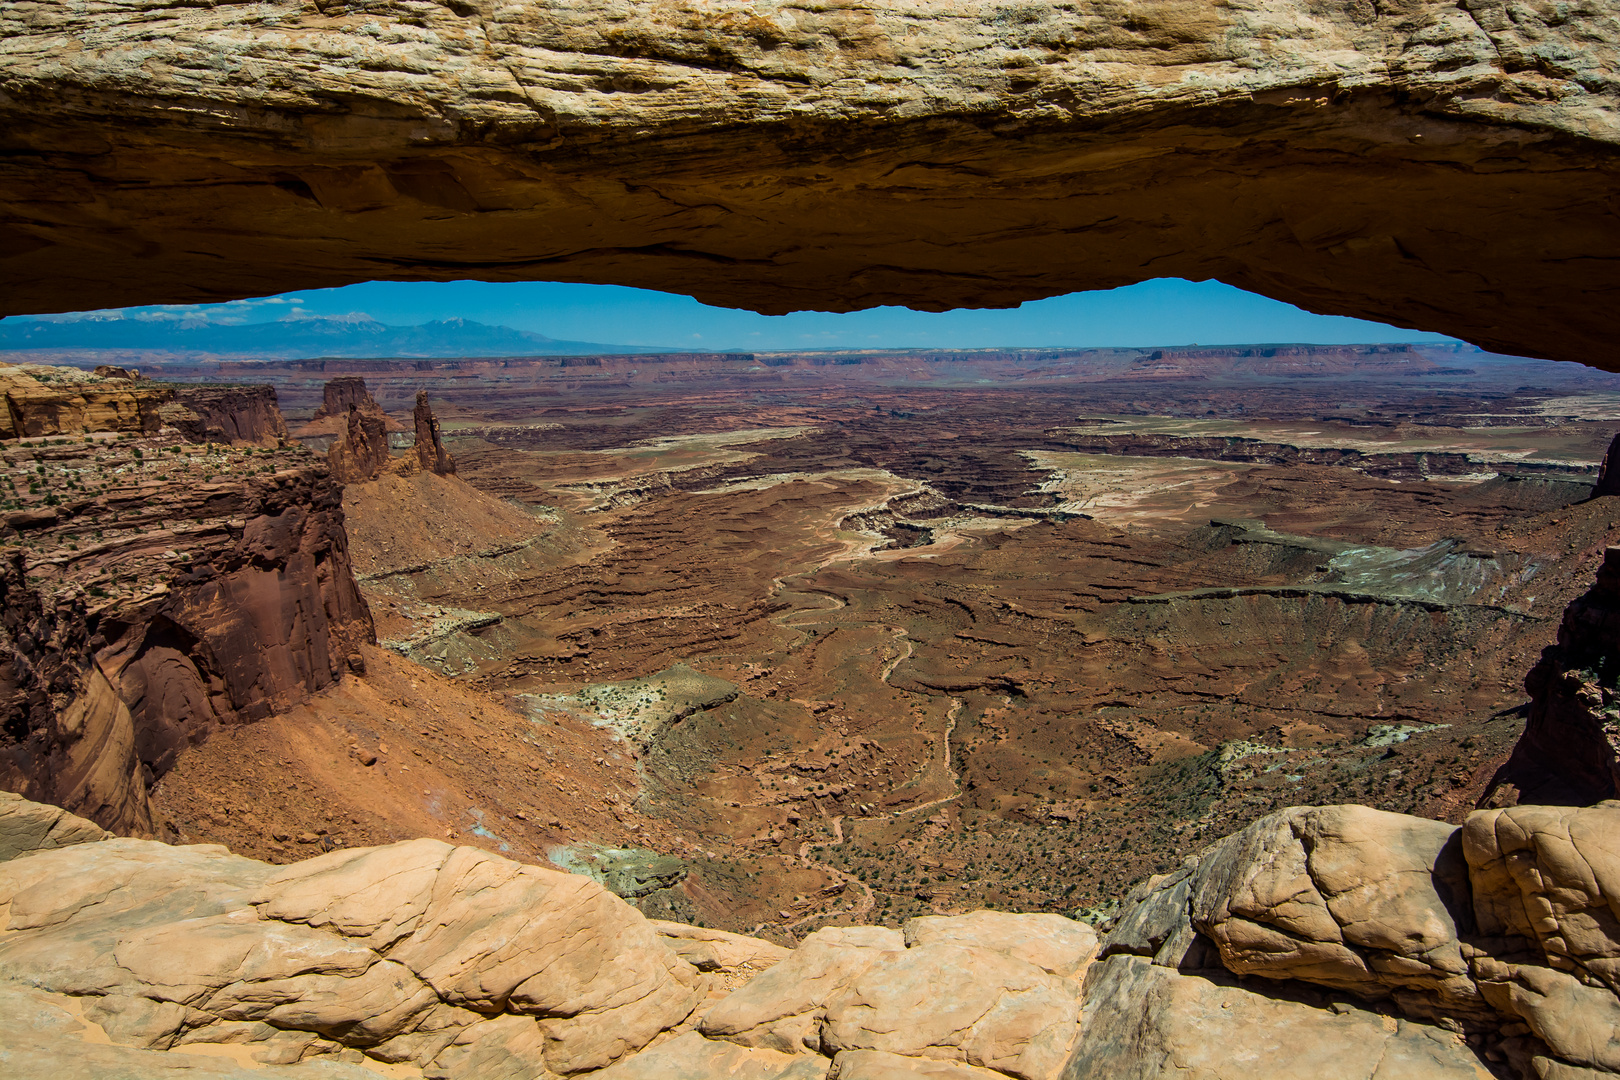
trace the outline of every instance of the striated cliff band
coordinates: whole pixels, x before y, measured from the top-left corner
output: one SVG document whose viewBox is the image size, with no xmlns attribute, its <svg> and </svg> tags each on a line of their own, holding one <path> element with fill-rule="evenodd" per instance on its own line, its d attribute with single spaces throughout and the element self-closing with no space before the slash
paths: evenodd
<svg viewBox="0 0 1620 1080">
<path fill-rule="evenodd" d="M 757 310 L 988 306 L 1157 277 L 1216 278 L 1312 309 L 1447 332 L 1495 350 L 1614 366 L 1609 317 L 1616 289 L 1616 6 L 1609 0 L 1535 7 L 1500 0 L 1221 4 L 1160 0 L 1043 5 L 967 0 L 865 5 L 722 2 L 666 6 L 587 0 L 548 4 L 360 2 L 156 7 L 122 0 L 92 7 L 42 0 L 0 8 L 0 308 L 9 313 L 236 297 L 380 278 L 592 281 L 657 288 Z"/>
<path fill-rule="evenodd" d="M 286 429 L 267 387 L 218 392 L 168 388 L 108 389 L 109 383 L 71 382 L 76 373 L 58 368 L 44 384 L 22 369 L 3 367 L 13 414 L 24 432 L 44 426 L 60 437 L 10 441 L 0 451 L 6 490 L 0 508 L 0 786 L 63 806 L 124 834 L 150 835 L 156 830 L 148 794 L 188 746 L 199 744 L 221 725 L 260 719 L 294 704 L 364 664 L 358 647 L 373 639 L 372 620 L 350 572 L 339 486 L 306 450 L 254 447 L 252 436 Z M 156 414 L 189 400 L 164 426 L 149 406 L 164 400 Z M 226 428 L 243 438 L 217 443 L 205 438 Z M 73 424 L 59 423 L 71 406 Z M 103 430 L 111 422 L 133 430 Z"/>
</svg>

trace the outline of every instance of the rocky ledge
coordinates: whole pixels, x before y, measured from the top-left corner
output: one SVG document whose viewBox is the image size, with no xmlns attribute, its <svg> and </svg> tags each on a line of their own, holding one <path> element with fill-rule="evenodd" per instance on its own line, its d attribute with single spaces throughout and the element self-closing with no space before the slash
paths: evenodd
<svg viewBox="0 0 1620 1080">
<path fill-rule="evenodd" d="M 160 384 L 141 378 L 139 372 L 104 364 L 90 373 L 74 367 L 0 363 L 0 440 L 41 438 L 102 432 L 153 435 L 167 427 L 189 441 L 275 446 L 288 435 L 274 388 L 267 386 Z"/>
<path fill-rule="evenodd" d="M 1531 6 L 1502 0 L 1211 4 L 1172 0 L 1010 6 L 997 0 L 819 5 L 733 0 L 671 5 L 602 0 L 510 5 L 488 0 L 163 5 L 35 0 L 0 6 L 0 140 L 9 166 L 0 180 L 0 314 L 223 299 L 381 278 L 593 281 L 662 289 L 756 310 L 992 306 L 1157 277 L 1216 278 L 1313 309 L 1447 332 L 1499 351 L 1614 365 L 1608 302 L 1616 290 L 1617 11 L 1611 0 Z"/>
<path fill-rule="evenodd" d="M 913 919 L 902 928 L 824 928 L 791 951 L 739 935 L 650 920 L 591 880 L 428 839 L 336 852 L 278 868 L 211 846 L 181 847 L 113 836 L 59 809 L 0 793 L 0 911 L 0 1059 L 18 1080 L 97 1075 L 247 1077 L 251 1066 L 282 1065 L 276 1075 L 364 1078 L 401 1065 L 432 1079 L 600 1075 L 604 1080 L 677 1080 L 739 1075 L 754 1080 L 1106 1080 L 1163 1078 L 1341 1080 L 1415 1078 L 1585 1080 L 1620 1074 L 1614 899 L 1620 892 L 1620 866 L 1608 841 L 1620 827 L 1620 803 L 1476 811 L 1461 827 L 1353 806 L 1294 808 L 1266 817 L 1135 891 L 1100 944 L 1089 926 L 1060 916 L 987 912 Z"/>
</svg>

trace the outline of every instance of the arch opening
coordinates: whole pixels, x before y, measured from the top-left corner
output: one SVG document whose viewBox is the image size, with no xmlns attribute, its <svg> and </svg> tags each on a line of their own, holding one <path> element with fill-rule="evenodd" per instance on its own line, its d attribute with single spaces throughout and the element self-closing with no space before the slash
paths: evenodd
<svg viewBox="0 0 1620 1080">
<path fill-rule="evenodd" d="M 1613 366 L 1607 312 L 1617 287 L 1616 116 L 1613 15 L 1491 17 L 1491 5 L 1417 0 L 1384 13 L 1271 5 L 1262 12 L 1162 3 L 1135 4 L 1129 21 L 1099 2 L 1009 14 L 991 3 L 965 5 L 976 35 L 961 37 L 962 5 L 812 11 L 725 3 L 602 14 L 591 3 L 506 7 L 474 3 L 404 16 L 377 0 L 326 10 L 281 3 L 93 16 L 47 3 L 48 19 L 0 12 L 8 81 L 0 113 L 8 167 L 0 178 L 0 311 L 16 313 L 223 299 L 369 280 L 545 280 L 638 285 L 757 311 L 988 307 L 1167 276 L 1218 280 L 1313 310 L 1447 333 L 1495 351 Z M 135 88 L 123 74 L 137 49 L 147 74 Z M 318 64 L 301 53 L 300 32 L 324 43 Z"/>
</svg>

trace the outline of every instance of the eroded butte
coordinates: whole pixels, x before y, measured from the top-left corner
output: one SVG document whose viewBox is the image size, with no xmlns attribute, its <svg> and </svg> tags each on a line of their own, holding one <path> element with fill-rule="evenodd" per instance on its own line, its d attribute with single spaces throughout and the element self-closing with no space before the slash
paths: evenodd
<svg viewBox="0 0 1620 1080">
<path fill-rule="evenodd" d="M 1023 6 L 976 0 L 833 6 L 740 2 L 656 6 L 599 0 L 549 4 L 362 2 L 341 4 L 95 5 L 39 0 L 0 9 L 0 310 L 11 313 L 238 297 L 379 278 L 589 281 L 651 287 L 766 312 L 904 304 L 931 309 L 995 305 L 1158 277 L 1215 278 L 1316 310 L 1441 331 L 1505 352 L 1614 365 L 1610 318 L 1616 291 L 1616 8 L 1606 0 L 1548 7 L 1484 0 L 1223 5 L 1161 0 Z"/>
</svg>

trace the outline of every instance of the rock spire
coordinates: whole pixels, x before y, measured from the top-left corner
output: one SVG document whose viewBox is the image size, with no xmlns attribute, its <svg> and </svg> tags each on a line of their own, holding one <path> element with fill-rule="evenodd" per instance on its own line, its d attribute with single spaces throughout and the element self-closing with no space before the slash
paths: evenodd
<svg viewBox="0 0 1620 1080">
<path fill-rule="evenodd" d="M 390 461 L 388 441 L 388 419 L 368 391 L 361 377 L 343 377 L 328 382 L 325 387 L 324 402 L 315 419 L 337 416 L 344 418 L 337 437 L 328 450 L 328 459 L 334 479 L 344 484 L 375 480 Z"/>
<path fill-rule="evenodd" d="M 440 475 L 452 475 L 455 471 L 454 463 L 442 444 L 439 424 L 430 407 L 427 391 L 419 390 L 416 396 L 414 418 L 416 439 L 415 450 L 422 469 Z"/>
</svg>

